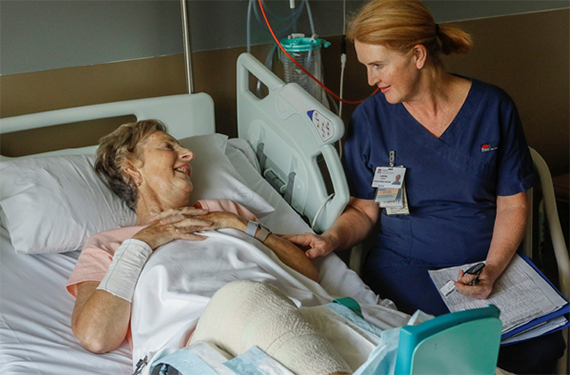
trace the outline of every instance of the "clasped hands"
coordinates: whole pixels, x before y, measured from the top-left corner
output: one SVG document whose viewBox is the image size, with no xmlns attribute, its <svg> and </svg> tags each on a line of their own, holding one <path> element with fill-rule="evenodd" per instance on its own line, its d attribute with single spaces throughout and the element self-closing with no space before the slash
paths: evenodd
<svg viewBox="0 0 570 375">
<path fill-rule="evenodd" d="M 225 228 L 236 228 L 238 221 L 246 220 L 230 212 L 210 212 L 209 210 L 192 207 L 184 207 L 176 209 L 168 209 L 155 215 L 151 219 L 151 224 L 136 234 L 133 238 L 146 242 L 153 250 L 165 244 L 177 239 L 182 239 L 198 241 L 204 240 L 206 237 L 195 232 L 215 230 Z"/>
</svg>

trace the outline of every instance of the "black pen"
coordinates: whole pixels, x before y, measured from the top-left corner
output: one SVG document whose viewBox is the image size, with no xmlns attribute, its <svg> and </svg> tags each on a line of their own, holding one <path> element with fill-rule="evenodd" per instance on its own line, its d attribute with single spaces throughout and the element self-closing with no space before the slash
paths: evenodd
<svg viewBox="0 0 570 375">
<path fill-rule="evenodd" d="M 479 280 L 479 276 L 485 266 L 485 263 L 479 263 L 470 267 L 465 273 L 466 274 L 476 275 L 476 278 L 473 280 L 467 285 L 472 286 L 473 286 L 477 284 Z"/>
</svg>

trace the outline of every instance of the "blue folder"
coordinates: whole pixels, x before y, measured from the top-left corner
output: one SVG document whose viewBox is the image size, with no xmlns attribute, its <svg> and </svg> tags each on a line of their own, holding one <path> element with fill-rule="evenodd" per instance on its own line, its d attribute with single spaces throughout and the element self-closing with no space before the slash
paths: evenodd
<svg viewBox="0 0 570 375">
<path fill-rule="evenodd" d="M 570 326 L 570 305 L 563 295 L 550 281 L 537 267 L 528 257 L 523 254 L 517 254 L 525 261 L 557 292 L 560 296 L 566 300 L 566 304 L 558 310 L 545 315 L 535 319 L 522 326 L 516 328 L 502 335 L 502 339 L 506 339 L 526 330 L 534 327 L 559 316 L 564 315 L 568 321 L 567 321 L 565 325 L 556 328 L 544 334 L 552 333 Z M 505 346 L 511 344 L 501 344 Z"/>
</svg>

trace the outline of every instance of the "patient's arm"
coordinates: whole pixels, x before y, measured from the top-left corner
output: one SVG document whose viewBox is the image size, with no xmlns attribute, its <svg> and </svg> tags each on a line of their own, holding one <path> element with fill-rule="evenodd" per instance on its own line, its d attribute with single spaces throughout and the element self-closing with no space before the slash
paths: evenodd
<svg viewBox="0 0 570 375">
<path fill-rule="evenodd" d="M 99 284 L 97 281 L 88 281 L 78 285 L 78 293 L 72 316 L 72 329 L 75 335 L 86 349 L 96 353 L 104 353 L 118 348 L 125 339 L 128 330 L 131 308 L 131 303 L 119 297 L 113 295 L 105 291 L 96 289 Z"/>
<path fill-rule="evenodd" d="M 179 233 L 174 226 L 154 223 L 141 230 L 131 239 L 124 241 L 117 251 L 106 275 L 102 282 L 105 288 L 97 289 L 101 283 L 97 281 L 90 281 L 79 284 L 77 288 L 78 292 L 72 316 L 72 328 L 74 333 L 84 347 L 95 353 L 104 353 L 118 348 L 124 340 L 128 331 L 132 297 L 138 276 L 148 257 L 157 248 L 175 239 L 201 240 L 206 237 L 188 233 Z"/>
<path fill-rule="evenodd" d="M 318 282 L 319 276 L 318 271 L 311 261 L 305 256 L 303 251 L 291 242 L 278 236 L 270 234 L 263 243 L 272 250 L 283 263 L 311 279 Z M 207 221 L 213 224 L 209 227 L 202 227 L 201 230 L 213 230 L 225 228 L 233 228 L 245 232 L 249 220 L 230 212 L 219 211 L 195 218 Z M 196 230 L 191 223 L 187 223 L 179 214 L 175 214 L 167 218 L 163 218 L 160 222 L 166 225 L 171 224 L 178 228 L 179 233 L 188 233 Z"/>
</svg>

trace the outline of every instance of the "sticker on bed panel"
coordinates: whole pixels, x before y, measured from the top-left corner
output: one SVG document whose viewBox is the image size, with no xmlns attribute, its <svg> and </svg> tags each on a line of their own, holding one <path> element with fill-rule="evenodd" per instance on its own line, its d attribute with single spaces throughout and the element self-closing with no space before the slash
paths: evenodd
<svg viewBox="0 0 570 375">
<path fill-rule="evenodd" d="M 318 134 L 323 142 L 325 142 L 333 138 L 334 134 L 334 127 L 331 121 L 317 110 L 307 111 L 308 115 L 311 119 L 316 128 Z"/>
</svg>

